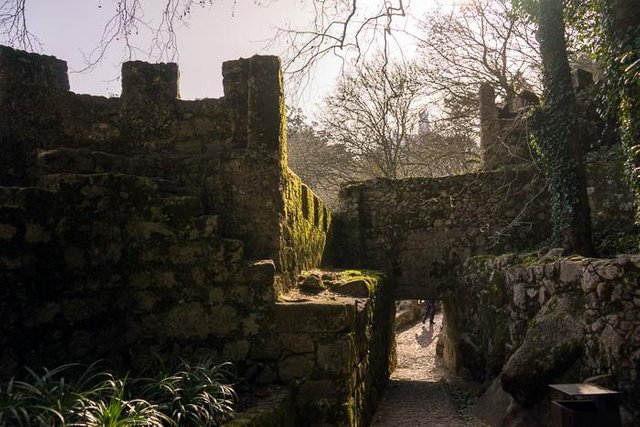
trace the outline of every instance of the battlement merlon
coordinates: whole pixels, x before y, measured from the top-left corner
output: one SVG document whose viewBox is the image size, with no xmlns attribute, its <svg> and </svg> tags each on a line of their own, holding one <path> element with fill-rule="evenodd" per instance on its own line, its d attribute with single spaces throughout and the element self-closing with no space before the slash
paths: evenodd
<svg viewBox="0 0 640 427">
<path fill-rule="evenodd" d="M 236 146 L 250 148 L 259 151 L 279 152 L 284 162 L 284 143 L 283 138 L 285 131 L 284 95 L 280 59 L 275 56 L 256 56 L 250 58 L 224 62 L 222 68 L 225 104 L 231 109 L 238 120 L 234 137 Z"/>
</svg>

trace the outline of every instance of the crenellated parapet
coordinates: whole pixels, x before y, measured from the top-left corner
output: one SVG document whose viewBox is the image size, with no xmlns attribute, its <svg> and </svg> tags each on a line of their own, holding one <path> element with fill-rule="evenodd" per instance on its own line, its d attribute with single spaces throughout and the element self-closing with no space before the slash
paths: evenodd
<svg viewBox="0 0 640 427">
<path fill-rule="evenodd" d="M 317 268 L 321 262 L 331 217 L 322 202 L 286 166 L 284 93 L 279 58 L 260 55 L 223 64 L 224 97 L 218 99 L 180 100 L 177 64 L 152 64 L 136 61 L 122 64 L 122 96 L 109 98 L 71 93 L 65 62 L 54 57 L 28 53 L 0 46 L 0 346 L 1 376 L 24 364 L 34 366 L 106 358 L 118 367 L 144 367 L 151 350 L 169 358 L 205 353 L 226 360 L 246 360 L 254 339 L 262 329 L 278 293 L 293 286 L 300 270 Z M 109 343 L 108 348 L 97 346 L 98 342 Z"/>
<path fill-rule="evenodd" d="M 247 255 L 256 259 L 274 259 L 278 265 L 294 273 L 301 268 L 279 263 L 305 247 L 298 247 L 301 238 L 282 237 L 282 220 L 293 215 L 284 213 L 293 206 L 301 206 L 302 201 L 286 200 L 285 181 L 294 179 L 286 167 L 284 94 L 279 58 L 262 56 L 225 62 L 222 68 L 224 95 L 221 99 L 179 100 L 179 72 L 176 64 L 153 64 L 137 61 L 125 62 L 122 67 L 122 93 L 118 99 L 76 94 L 69 90 L 66 62 L 54 57 L 28 53 L 0 46 L 0 160 L 0 185 L 39 186 L 48 175 L 63 173 L 98 173 L 111 172 L 154 177 L 170 180 L 187 191 L 200 197 L 207 209 L 221 214 L 227 234 L 244 241 Z M 312 246 L 324 246 L 324 237 Z M 316 260 L 322 257 L 315 253 L 310 259 Z M 309 268 L 313 262 L 305 262 Z M 326 228 L 319 233 L 324 236 Z"/>
</svg>

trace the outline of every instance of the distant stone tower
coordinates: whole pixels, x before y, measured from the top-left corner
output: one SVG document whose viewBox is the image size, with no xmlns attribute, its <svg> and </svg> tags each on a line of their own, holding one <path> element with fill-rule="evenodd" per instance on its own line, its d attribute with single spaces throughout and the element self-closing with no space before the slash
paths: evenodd
<svg viewBox="0 0 640 427">
<path fill-rule="evenodd" d="M 425 134 L 429 132 L 430 130 L 429 112 L 425 109 L 419 112 L 419 133 L 421 134 Z"/>
<path fill-rule="evenodd" d="M 479 89 L 480 132 L 483 166 L 483 170 L 494 170 L 502 166 L 526 163 L 532 160 L 529 144 L 529 138 L 526 123 L 523 119 L 523 114 L 530 108 L 538 103 L 538 97 L 530 91 L 524 91 L 520 94 L 510 103 L 501 108 L 496 105 L 494 88 L 488 83 L 482 83 Z"/>
</svg>

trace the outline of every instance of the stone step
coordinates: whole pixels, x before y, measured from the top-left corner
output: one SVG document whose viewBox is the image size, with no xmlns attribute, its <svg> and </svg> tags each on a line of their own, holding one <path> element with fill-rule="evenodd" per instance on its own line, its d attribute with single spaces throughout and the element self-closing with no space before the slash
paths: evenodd
<svg viewBox="0 0 640 427">
<path fill-rule="evenodd" d="M 156 244 L 143 244 L 144 250 L 140 252 L 142 262 L 149 266 L 161 266 L 182 269 L 193 267 L 201 267 L 210 281 L 218 282 L 240 271 L 244 265 L 243 253 L 243 245 L 241 241 L 232 239 L 220 239 L 218 240 L 177 241 L 169 244 L 158 241 Z"/>
<path fill-rule="evenodd" d="M 37 187 L 56 192 L 68 187 L 84 188 L 85 190 L 89 187 L 109 189 L 113 191 L 117 190 L 123 193 L 132 192 L 141 192 L 145 191 L 152 195 L 184 195 L 193 194 L 193 189 L 184 186 L 173 180 L 169 180 L 157 177 L 148 177 L 118 173 L 85 174 L 71 173 L 58 173 L 52 174 L 41 175 L 38 179 Z"/>
<path fill-rule="evenodd" d="M 128 239 L 132 239 L 134 244 L 149 245 L 153 247 L 160 245 L 169 245 L 187 242 L 199 242 L 205 245 L 210 245 L 221 240 L 219 225 L 219 217 L 216 215 L 203 215 L 195 217 L 189 218 L 183 223 L 179 224 L 174 224 L 164 221 L 131 221 L 126 225 L 125 229 Z"/>
<path fill-rule="evenodd" d="M 83 148 L 58 147 L 54 149 L 37 153 L 36 164 L 40 175 L 45 175 L 69 173 L 78 174 L 90 174 L 115 173 L 148 177 L 155 177 L 182 182 L 188 181 L 190 176 L 199 174 L 202 158 L 192 155 L 166 154 L 155 156 L 128 156 Z"/>
</svg>

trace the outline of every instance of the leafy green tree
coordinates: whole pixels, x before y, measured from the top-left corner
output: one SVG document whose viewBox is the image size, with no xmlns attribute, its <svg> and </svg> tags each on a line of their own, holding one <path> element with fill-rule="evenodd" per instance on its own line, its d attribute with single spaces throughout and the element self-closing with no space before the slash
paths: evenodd
<svg viewBox="0 0 640 427">
<path fill-rule="evenodd" d="M 627 159 L 629 175 L 636 198 L 636 223 L 640 225 L 640 156 L 640 5 L 638 1 L 622 0 L 601 1 L 602 21 L 604 25 L 603 47 L 600 51 L 603 58 L 607 64 L 607 78 L 609 82 L 609 90 L 607 96 L 611 110 L 617 120 L 618 130 Z"/>
</svg>

